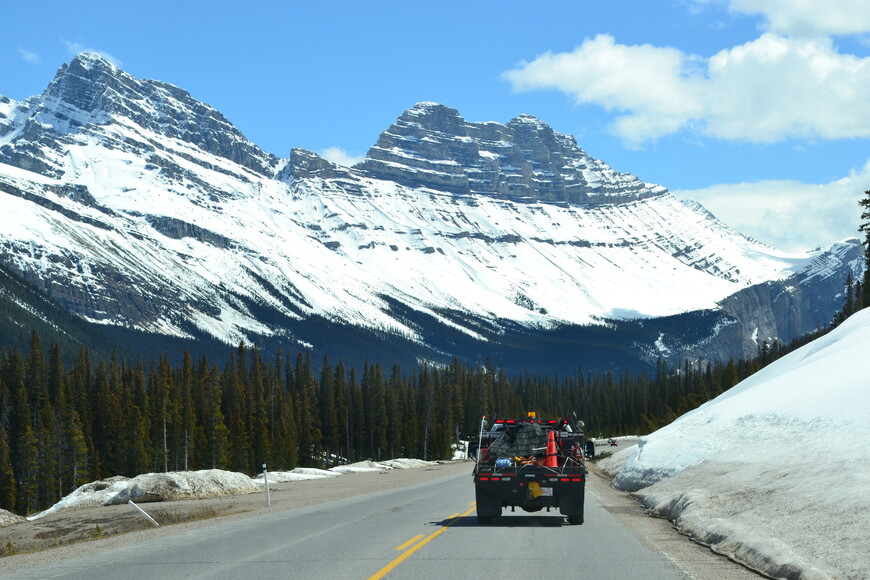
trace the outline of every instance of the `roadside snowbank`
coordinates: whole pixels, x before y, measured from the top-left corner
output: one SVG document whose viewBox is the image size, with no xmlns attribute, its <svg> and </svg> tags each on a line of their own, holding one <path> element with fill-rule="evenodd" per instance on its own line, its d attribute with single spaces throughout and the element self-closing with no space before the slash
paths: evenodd
<svg viewBox="0 0 870 580">
<path fill-rule="evenodd" d="M 118 476 L 86 484 L 80 487 L 48 509 L 26 518 L 31 521 L 60 510 L 89 506 L 115 505 L 132 500 L 136 503 L 200 498 L 261 492 L 264 484 L 263 473 L 254 479 L 242 473 L 214 469 L 210 470 L 143 474 L 132 478 Z M 270 483 L 287 482 L 340 476 L 348 473 L 397 469 L 420 468 L 437 463 L 413 459 L 400 458 L 382 462 L 365 461 L 326 470 L 310 468 L 299 468 L 283 472 L 267 472 Z"/>
<path fill-rule="evenodd" d="M 424 467 L 428 465 L 432 465 L 435 463 L 416 459 L 406 459 L 397 459 L 380 462 L 366 461 L 335 467 L 330 470 L 339 473 L 348 473 L 374 471 L 382 471 L 392 469 L 404 469 Z"/>
<path fill-rule="evenodd" d="M 25 518 L 3 509 L 0 509 L 0 527 L 2 527 L 18 523 L 26 520 Z"/>
<path fill-rule="evenodd" d="M 870 386 L 865 365 L 870 348 L 870 309 L 865 309 L 825 336 L 779 360 L 708 403 L 639 441 L 637 447 L 621 451 L 600 463 L 601 469 L 615 471 L 614 488 L 636 492 L 651 513 L 671 519 L 678 529 L 716 551 L 775 578 L 864 578 L 870 568 L 870 552 L 866 551 L 867 515 L 870 511 Z"/>
</svg>

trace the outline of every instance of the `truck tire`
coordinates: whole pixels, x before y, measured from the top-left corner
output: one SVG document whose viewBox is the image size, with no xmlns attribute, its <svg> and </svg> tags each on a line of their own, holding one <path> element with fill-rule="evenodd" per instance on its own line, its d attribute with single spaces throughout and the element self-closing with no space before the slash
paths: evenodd
<svg viewBox="0 0 870 580">
<path fill-rule="evenodd" d="M 571 525 L 582 525 L 584 522 L 584 516 L 582 513 L 578 515 L 571 515 L 567 516 L 568 523 Z"/>
</svg>

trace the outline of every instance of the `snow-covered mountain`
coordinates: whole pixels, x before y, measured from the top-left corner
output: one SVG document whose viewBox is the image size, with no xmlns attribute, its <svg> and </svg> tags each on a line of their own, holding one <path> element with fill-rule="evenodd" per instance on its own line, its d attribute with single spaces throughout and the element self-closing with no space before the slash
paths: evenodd
<svg viewBox="0 0 870 580">
<path fill-rule="evenodd" d="M 72 312 L 92 322 L 176 336 L 212 336 L 228 343 L 269 341 L 323 347 L 347 331 L 398 340 L 419 349 L 417 356 L 510 356 L 535 349 L 531 343 L 564 339 L 579 361 L 588 328 L 616 328 L 625 320 L 643 319 L 646 334 L 657 328 L 657 320 L 703 310 L 711 327 L 691 330 L 691 339 L 672 329 L 624 345 L 645 360 L 677 350 L 683 355 L 715 340 L 724 327 L 740 327 L 739 344 L 763 337 L 789 339 L 775 323 L 751 330 L 727 305 L 736 292 L 797 277 L 804 281 L 825 278 L 841 288 L 846 268 L 860 268 L 860 245 L 850 240 L 829 250 L 790 255 L 755 242 L 726 227 L 697 204 L 680 202 L 662 187 L 616 171 L 585 153 L 571 136 L 560 134 L 538 119 L 522 115 L 505 124 L 466 122 L 454 108 L 423 102 L 404 112 L 356 167 L 344 168 L 298 148 L 285 160 L 263 152 L 214 109 L 168 83 L 136 79 L 94 54 L 83 53 L 61 68 L 44 93 L 19 103 L 0 97 L 0 263 Z M 789 333 L 814 329 L 840 307 L 835 298 L 820 297 L 804 312 L 786 313 Z"/>
</svg>

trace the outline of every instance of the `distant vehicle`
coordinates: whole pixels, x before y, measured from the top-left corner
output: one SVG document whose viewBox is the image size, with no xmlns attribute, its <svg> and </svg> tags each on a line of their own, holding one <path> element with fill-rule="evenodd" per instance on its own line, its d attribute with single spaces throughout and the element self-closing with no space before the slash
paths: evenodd
<svg viewBox="0 0 870 580">
<path fill-rule="evenodd" d="M 497 419 L 491 429 L 486 430 L 485 416 L 481 424 L 480 436 L 475 452 L 476 463 L 473 472 L 478 523 L 489 524 L 502 514 L 503 507 L 514 511 L 517 506 L 528 512 L 556 509 L 573 525 L 583 524 L 586 471 L 584 460 L 584 446 L 583 421 L 565 419 L 539 420 L 530 412 L 528 419 Z"/>
<path fill-rule="evenodd" d="M 608 442 L 610 446 L 618 446 L 618 443 L 616 439 L 611 438 Z"/>
</svg>

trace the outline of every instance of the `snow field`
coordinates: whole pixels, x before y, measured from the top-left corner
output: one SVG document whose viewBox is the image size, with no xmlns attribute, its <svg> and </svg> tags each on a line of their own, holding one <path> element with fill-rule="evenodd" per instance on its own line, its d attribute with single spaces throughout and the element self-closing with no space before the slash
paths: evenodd
<svg viewBox="0 0 870 580">
<path fill-rule="evenodd" d="M 599 463 L 601 468 L 615 474 L 613 487 L 637 493 L 649 513 L 670 519 L 679 530 L 716 551 L 774 578 L 826 579 L 866 578 L 870 565 L 867 537 L 870 528 L 865 515 L 870 512 L 870 388 L 865 365 L 870 346 L 870 308 L 854 315 L 835 330 L 779 360 L 704 405 Z"/>
</svg>

